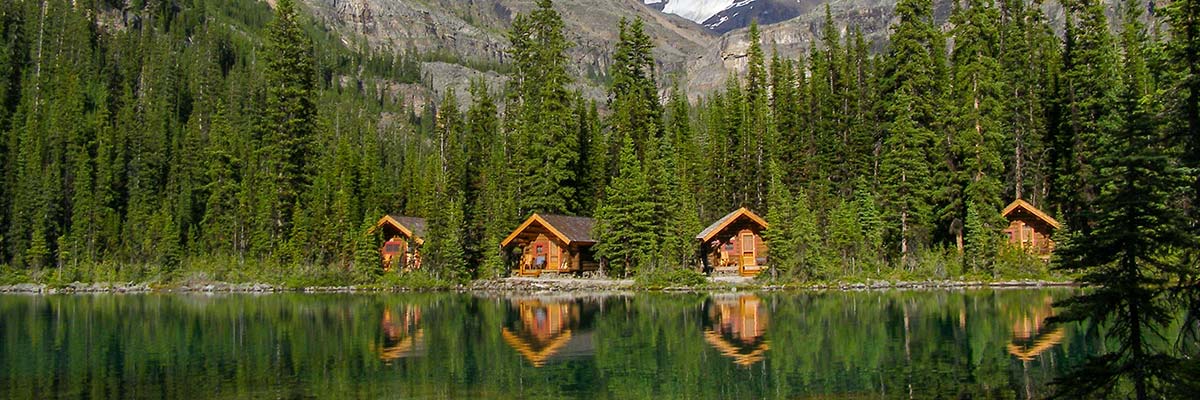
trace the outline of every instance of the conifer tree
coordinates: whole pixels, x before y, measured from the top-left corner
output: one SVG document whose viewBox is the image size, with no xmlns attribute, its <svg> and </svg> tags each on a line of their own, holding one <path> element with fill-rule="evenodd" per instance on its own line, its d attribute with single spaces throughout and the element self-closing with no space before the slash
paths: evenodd
<svg viewBox="0 0 1200 400">
<path fill-rule="evenodd" d="M 461 195 L 455 194 L 443 187 L 439 187 L 435 200 L 440 204 L 430 219 L 428 237 L 423 253 L 430 269 L 436 277 L 453 281 L 462 281 L 470 278 L 469 274 L 463 240 L 463 229 L 462 202 Z M 444 181 L 439 185 L 445 185 Z"/>
<path fill-rule="evenodd" d="M 881 253 L 884 248 L 884 228 L 876 202 L 876 197 L 867 185 L 865 178 L 860 178 L 856 183 L 855 196 L 855 207 L 858 211 L 857 220 L 863 231 L 863 240 L 861 254 L 865 254 L 862 260 L 870 260 L 877 267 L 876 273 L 882 272 L 877 268 L 881 264 Z"/>
<path fill-rule="evenodd" d="M 1172 111 L 1180 121 L 1178 130 L 1182 131 L 1180 137 L 1187 145 L 1189 166 L 1195 168 L 1200 165 L 1200 1 L 1192 0 L 1172 1 L 1167 8 L 1165 14 L 1170 30 L 1172 40 L 1168 45 L 1168 58 L 1171 66 L 1178 69 L 1177 78 L 1180 99 Z M 1199 179 L 1196 187 L 1200 187 Z"/>
<path fill-rule="evenodd" d="M 845 181 L 849 171 L 845 170 L 848 156 L 849 135 L 847 119 L 850 115 L 847 107 L 850 93 L 848 93 L 846 57 L 841 44 L 842 37 L 832 16 L 828 3 L 825 8 L 825 16 L 820 49 L 814 50 L 812 56 L 812 93 L 816 111 L 816 116 L 813 127 L 814 131 L 813 146 L 818 150 L 814 152 L 816 159 L 811 161 L 816 170 L 809 172 L 829 184 Z"/>
<path fill-rule="evenodd" d="M 468 189 L 465 197 L 464 218 L 467 224 L 465 242 L 469 262 L 476 265 L 484 264 L 484 260 L 495 255 L 494 245 L 501 239 L 488 234 L 491 226 L 501 224 L 509 219 L 503 217 L 499 210 L 493 210 L 494 203 L 499 202 L 500 198 L 509 195 L 499 191 L 498 180 L 502 179 L 507 170 L 503 156 L 504 143 L 501 137 L 496 105 L 485 82 L 476 79 L 470 86 L 471 105 L 468 109 L 464 126 L 468 149 L 466 159 L 466 176 L 468 180 Z M 497 160 L 493 160 L 493 155 L 498 152 Z M 484 271 L 483 275 L 492 276 Z"/>
<path fill-rule="evenodd" d="M 1070 397 L 1119 396 L 1139 399 L 1162 398 L 1195 392 L 1195 382 L 1181 366 L 1182 359 L 1174 352 L 1155 345 L 1161 334 L 1177 317 L 1167 296 L 1168 279 L 1194 274 L 1194 266 L 1187 265 L 1178 256 L 1179 251 L 1196 248 L 1200 244 L 1183 211 L 1175 205 L 1192 180 L 1167 141 L 1161 136 L 1161 104 L 1156 101 L 1145 55 L 1147 42 L 1141 20 L 1141 5 L 1134 1 L 1124 2 L 1123 59 L 1123 82 L 1117 106 L 1124 118 L 1117 129 L 1105 131 L 1107 146 L 1099 148 L 1096 176 L 1098 193 L 1086 218 L 1096 223 L 1091 230 L 1082 230 L 1066 247 L 1056 252 L 1062 268 L 1082 275 L 1081 281 L 1095 289 L 1062 302 L 1066 310 L 1057 321 L 1086 321 L 1094 326 L 1106 323 L 1108 334 L 1120 343 L 1114 350 L 1094 358 L 1056 383 L 1057 395 Z"/>
<path fill-rule="evenodd" d="M 1085 217 L 1090 211 L 1090 204 L 1099 191 L 1096 181 L 1096 166 L 1092 164 L 1100 154 L 1096 153 L 1110 144 L 1104 143 L 1121 124 L 1121 117 L 1117 111 L 1117 96 L 1122 87 L 1118 72 L 1116 51 L 1102 2 L 1095 0 L 1074 0 L 1066 3 L 1068 21 L 1067 40 L 1064 56 L 1063 82 L 1058 95 L 1065 115 L 1052 137 L 1055 186 L 1053 202 L 1069 226 L 1086 231 L 1092 225 Z"/>
<path fill-rule="evenodd" d="M 932 227 L 934 186 L 931 168 L 941 158 L 930 154 L 930 149 L 938 148 L 934 131 L 938 86 L 934 79 L 937 73 L 934 54 L 938 49 L 936 39 L 938 35 L 933 25 L 932 2 L 928 0 L 905 0 L 898 3 L 896 12 L 901 21 L 894 28 L 889 56 L 891 63 L 887 68 L 885 85 L 887 129 L 880 168 L 888 224 L 903 266 L 912 267 L 916 261 L 914 255 L 919 245 L 927 241 Z"/>
<path fill-rule="evenodd" d="M 608 269 L 604 272 L 617 276 L 625 276 L 645 272 L 642 268 L 649 265 L 646 257 L 654 255 L 657 243 L 654 231 L 655 209 L 645 171 L 636 156 L 634 141 L 628 136 L 623 136 L 620 150 L 618 174 L 612 178 L 606 190 L 605 200 L 597 206 L 595 234 L 598 243 L 595 247 L 596 255 L 607 261 Z"/>
<path fill-rule="evenodd" d="M 956 111 L 958 116 L 955 151 L 963 166 L 959 178 L 965 204 L 966 235 L 970 238 L 968 260 L 973 266 L 986 264 L 996 256 L 995 239 L 1006 222 L 1000 216 L 1003 164 L 1000 153 L 1004 140 L 1005 125 L 1002 120 L 1007 113 L 1002 101 L 1005 90 L 1000 64 L 996 56 L 999 37 L 996 23 L 999 19 L 998 10 L 982 0 L 971 0 L 963 7 L 957 8 L 952 19 L 955 23 L 953 55 Z"/>
<path fill-rule="evenodd" d="M 648 148 L 656 145 L 655 139 L 662 134 L 662 107 L 658 99 L 658 90 L 655 78 L 655 67 L 652 53 L 654 46 L 644 29 L 644 23 L 640 17 L 629 23 L 623 18 L 619 26 L 619 40 L 614 51 L 613 62 L 610 73 L 612 80 L 609 90 L 609 107 L 613 111 L 608 124 L 615 137 L 630 136 L 634 141 L 636 153 L 643 162 L 648 161 L 646 155 Z"/>
<path fill-rule="evenodd" d="M 1008 178 L 1006 193 L 1011 193 L 1013 198 L 1027 199 L 1035 204 L 1043 203 L 1049 186 L 1045 180 L 1047 165 L 1045 141 L 1050 123 L 1047 115 L 1050 101 L 1053 97 L 1052 84 L 1058 76 L 1061 43 L 1055 35 L 1040 7 L 1030 7 L 1022 0 L 1005 0 L 1000 3 L 999 54 L 1003 79 L 1007 86 L 1006 95 L 1001 98 L 1009 110 L 1005 125 L 1011 133 L 1006 139 L 1010 149 L 1004 153 Z"/>
<path fill-rule="evenodd" d="M 312 158 L 311 144 L 315 137 L 317 111 L 315 102 L 316 76 L 312 42 L 300 26 L 301 21 L 294 0 L 279 0 L 276 5 L 275 19 L 271 22 L 266 33 L 267 43 L 264 56 L 266 100 L 258 153 L 263 161 L 259 171 L 267 195 L 258 206 L 265 207 L 259 214 L 260 218 L 266 217 L 267 238 L 277 238 L 289 234 L 296 203 L 308 184 L 310 178 L 309 163 Z"/>
<path fill-rule="evenodd" d="M 867 257 L 866 248 L 863 244 L 865 239 L 862 227 L 858 219 L 857 203 L 852 199 L 839 201 L 829 212 L 827 227 L 828 231 L 827 244 L 832 257 L 836 258 L 839 267 L 837 271 L 827 271 L 826 276 L 848 276 L 861 274 L 860 251 L 863 257 Z"/>
<path fill-rule="evenodd" d="M 787 185 L 783 183 L 783 172 L 777 163 L 771 163 L 771 178 L 769 188 L 767 220 L 771 224 L 764 234 L 764 238 L 770 248 L 770 273 L 773 278 L 795 278 L 799 272 L 801 261 L 799 257 L 800 251 L 797 241 L 794 224 L 796 220 L 795 208 L 797 204 Z"/>
<path fill-rule="evenodd" d="M 571 213 L 580 208 L 575 197 L 579 183 L 575 174 L 578 157 L 578 137 L 573 125 L 571 97 L 566 87 L 570 80 L 566 70 L 567 61 L 565 52 L 570 45 L 563 33 L 563 21 L 549 0 L 539 0 L 536 8 L 528 14 L 514 18 L 509 36 L 512 46 L 509 52 L 516 67 L 516 74 L 512 82 L 516 103 L 514 108 L 508 108 L 506 112 L 515 113 L 516 160 L 518 167 L 519 208 L 521 215 L 535 212 L 558 213 Z"/>
<path fill-rule="evenodd" d="M 768 82 L 768 74 L 757 21 L 752 21 L 749 31 L 750 47 L 748 51 L 748 61 L 746 77 L 746 125 L 742 129 L 740 170 L 745 171 L 741 180 L 737 182 L 737 186 L 748 192 L 749 199 L 742 205 L 757 209 L 765 209 L 766 203 L 768 176 L 768 149 L 772 149 L 775 143 L 774 123 L 771 116 Z"/>
</svg>

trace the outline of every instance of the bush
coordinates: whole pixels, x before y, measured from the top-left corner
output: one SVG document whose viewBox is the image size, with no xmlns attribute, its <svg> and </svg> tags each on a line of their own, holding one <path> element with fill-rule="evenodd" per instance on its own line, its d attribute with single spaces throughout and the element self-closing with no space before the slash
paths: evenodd
<svg viewBox="0 0 1200 400">
<path fill-rule="evenodd" d="M 687 268 L 675 268 L 673 269 L 659 269 L 646 273 L 638 275 L 634 281 L 637 286 L 645 288 L 658 289 L 674 287 L 699 287 L 707 284 L 707 280 L 706 276 L 694 270 Z"/>
<path fill-rule="evenodd" d="M 0 285 L 12 285 L 26 283 L 30 283 L 31 281 L 27 270 L 13 268 L 7 265 L 0 265 Z"/>
</svg>

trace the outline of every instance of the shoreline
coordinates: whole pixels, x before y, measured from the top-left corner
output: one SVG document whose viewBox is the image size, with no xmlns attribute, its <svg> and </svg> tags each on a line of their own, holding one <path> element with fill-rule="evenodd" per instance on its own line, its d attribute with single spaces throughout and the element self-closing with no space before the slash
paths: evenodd
<svg viewBox="0 0 1200 400">
<path fill-rule="evenodd" d="M 669 293 L 743 291 L 784 292 L 805 292 L 906 290 L 1001 289 L 1041 288 L 1056 287 L 1079 287 L 1078 283 L 1070 281 L 1029 280 L 975 281 L 941 280 L 933 281 L 816 282 L 801 284 L 770 284 L 739 277 L 710 277 L 705 285 L 653 288 L 640 286 L 630 279 L 560 278 L 541 279 L 537 278 L 510 277 L 501 279 L 483 280 L 450 287 L 431 289 L 420 289 L 369 285 L 353 286 L 321 286 L 294 288 L 262 283 L 232 283 L 216 282 L 167 286 L 159 286 L 146 283 L 74 283 L 59 287 L 28 283 L 0 286 L 0 294 L 19 294 L 42 295 L 71 294 L 224 293 L 260 294 L 271 293 L 354 293 L 358 294 L 431 292 L 542 294 L 596 292 L 605 293 L 652 292 Z"/>
</svg>

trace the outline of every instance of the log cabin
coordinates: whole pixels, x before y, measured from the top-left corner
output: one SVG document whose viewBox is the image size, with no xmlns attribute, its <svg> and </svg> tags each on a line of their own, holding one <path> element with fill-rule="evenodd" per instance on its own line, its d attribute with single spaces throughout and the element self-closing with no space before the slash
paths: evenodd
<svg viewBox="0 0 1200 400">
<path fill-rule="evenodd" d="M 578 273 L 599 270 L 599 265 L 595 260 L 592 248 L 596 243 L 591 234 L 595 222 L 593 218 L 556 215 L 535 214 L 531 216 L 501 242 L 501 248 L 507 256 L 513 256 L 513 249 L 520 249 L 514 267 L 517 274 L 523 276 L 538 276 L 544 273 Z"/>
<path fill-rule="evenodd" d="M 1054 231 L 1061 228 L 1061 224 L 1050 216 L 1022 199 L 1017 199 L 1009 205 L 1002 211 L 1002 215 L 1011 223 L 1004 231 L 1010 245 L 1026 249 L 1029 253 L 1047 260 L 1055 248 L 1055 244 L 1052 238 Z"/>
<path fill-rule="evenodd" d="M 419 269 L 421 265 L 420 247 L 423 245 L 426 227 L 426 220 L 422 218 L 410 217 L 389 214 L 382 217 L 369 233 L 380 233 L 385 240 L 380 249 L 381 257 L 385 272 L 399 269 L 405 271 Z"/>
<path fill-rule="evenodd" d="M 705 273 L 736 273 L 742 276 L 756 276 L 764 269 L 767 263 L 768 247 L 761 234 L 768 228 L 767 222 L 747 208 L 740 208 L 718 220 L 698 234 L 695 239 L 699 241 L 702 266 Z"/>
</svg>

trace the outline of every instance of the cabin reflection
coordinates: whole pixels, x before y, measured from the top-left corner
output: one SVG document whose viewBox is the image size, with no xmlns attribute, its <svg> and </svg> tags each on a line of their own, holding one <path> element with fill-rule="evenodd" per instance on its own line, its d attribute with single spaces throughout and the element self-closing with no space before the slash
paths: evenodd
<svg viewBox="0 0 1200 400">
<path fill-rule="evenodd" d="M 704 317 L 704 340 L 725 356 L 731 358 L 736 365 L 747 367 L 765 359 L 765 354 L 770 348 L 770 343 L 765 336 L 769 323 L 769 314 L 761 299 L 753 295 L 716 295 L 706 301 Z"/>
<path fill-rule="evenodd" d="M 1051 349 L 1062 342 L 1065 336 L 1065 328 L 1061 326 L 1049 326 L 1045 325 L 1045 319 L 1054 316 L 1053 299 L 1047 295 L 1040 304 L 1027 310 L 1023 310 L 1017 315 L 1011 316 L 1013 338 L 1006 347 L 1008 353 L 1023 361 L 1032 361 L 1045 352 Z"/>
<path fill-rule="evenodd" d="M 424 330 L 421 326 L 422 311 L 419 306 L 408 305 L 404 307 L 403 312 L 395 312 L 391 309 L 385 308 L 382 315 L 380 325 L 382 336 L 380 341 L 376 344 L 375 348 L 381 361 L 389 364 L 398 359 L 420 356 L 425 354 Z"/>
<path fill-rule="evenodd" d="M 581 298 L 561 297 L 535 297 L 510 300 L 506 321 L 501 333 L 504 341 L 535 367 L 541 367 L 551 362 L 591 356 L 595 350 L 593 322 L 600 309 L 599 303 Z"/>
</svg>

